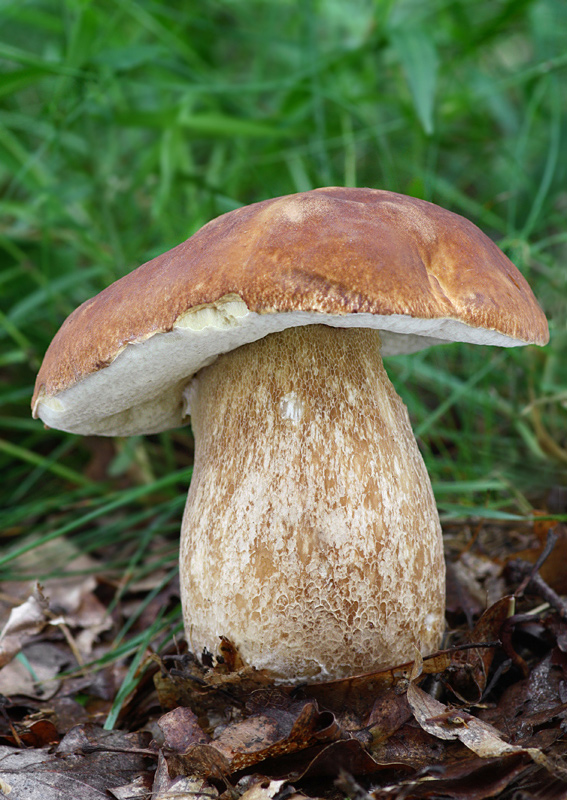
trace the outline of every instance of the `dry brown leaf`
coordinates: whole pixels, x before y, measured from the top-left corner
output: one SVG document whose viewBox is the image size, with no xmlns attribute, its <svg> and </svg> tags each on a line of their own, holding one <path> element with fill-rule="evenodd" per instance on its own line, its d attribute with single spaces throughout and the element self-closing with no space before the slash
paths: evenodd
<svg viewBox="0 0 567 800">
<path fill-rule="evenodd" d="M 50 720 L 44 719 L 26 722 L 15 726 L 17 733 L 17 741 L 15 736 L 11 735 L 4 735 L 3 740 L 8 744 L 37 748 L 39 748 L 59 742 L 59 736 L 54 725 Z"/>
<path fill-rule="evenodd" d="M 264 763 L 258 773 L 269 777 L 275 780 L 283 780 L 295 784 L 300 781 L 317 778 L 336 778 L 341 770 L 358 775 L 371 775 L 383 770 L 384 766 L 377 762 L 357 739 L 342 739 L 330 743 L 306 748 Z"/>
<path fill-rule="evenodd" d="M 153 678 L 160 704 L 163 708 L 172 709 L 181 706 L 190 707 L 200 719 L 210 714 L 223 714 L 229 700 L 237 705 L 251 696 L 253 692 L 273 686 L 273 680 L 269 674 L 264 671 L 258 671 L 251 667 L 245 667 L 237 672 L 229 673 L 205 669 L 191 654 L 169 656 L 166 662 L 154 654 L 151 658 L 161 667 Z"/>
<path fill-rule="evenodd" d="M 196 715 L 189 708 L 179 707 L 159 718 L 158 725 L 162 732 L 164 737 L 164 745 L 168 751 L 178 753 L 185 753 L 192 744 L 202 744 L 209 743 L 211 739 L 199 726 Z"/>
<path fill-rule="evenodd" d="M 310 684 L 302 688 L 302 695 L 317 700 L 321 706 L 332 710 L 337 713 L 342 712 L 346 709 L 356 709 L 367 713 L 374 703 L 376 697 L 388 689 L 400 690 L 404 688 L 410 680 L 415 667 L 415 662 L 412 661 L 386 669 L 347 678 Z M 416 650 L 422 674 L 432 674 L 441 673 L 452 664 L 453 655 L 451 651 L 440 651 L 423 659 Z"/>
<path fill-rule="evenodd" d="M 50 699 L 50 701 L 44 705 L 44 712 L 50 716 L 59 734 L 64 735 L 73 727 L 78 725 L 87 723 L 89 719 L 88 713 L 83 705 L 70 697 L 63 697 L 57 696 Z"/>
<path fill-rule="evenodd" d="M 275 780 L 259 779 L 252 786 L 241 795 L 240 800 L 273 800 L 273 798 L 285 789 L 290 792 L 291 788 L 287 785 L 287 781 L 283 780 Z M 286 800 L 298 800 L 305 795 L 294 793 L 286 793 Z"/>
<path fill-rule="evenodd" d="M 482 696 L 486 686 L 488 674 L 497 648 L 493 647 L 480 647 L 456 651 L 453 655 L 453 671 L 448 684 L 460 700 L 464 694 L 469 702 L 478 702 Z M 512 596 L 505 596 L 485 610 L 473 629 L 466 637 L 467 643 L 487 643 L 500 640 L 502 627 L 508 618 L 514 613 L 516 599 Z"/>
<path fill-rule="evenodd" d="M 160 751 L 156 770 L 154 776 L 151 796 L 153 800 L 215 800 L 219 794 L 217 789 L 203 779 L 195 776 L 176 775 L 170 777 L 167 761 L 162 751 Z"/>
<path fill-rule="evenodd" d="M 470 551 L 464 551 L 452 565 L 453 576 L 462 591 L 466 592 L 478 605 L 479 609 L 485 609 L 506 594 L 506 587 L 502 575 L 502 566 L 487 556 L 474 553 Z"/>
<path fill-rule="evenodd" d="M 406 695 L 397 693 L 392 689 L 388 689 L 380 694 L 375 700 L 366 724 L 372 736 L 372 742 L 376 744 L 388 738 L 411 718 L 412 713 L 407 701 Z"/>
<path fill-rule="evenodd" d="M 451 708 L 436 700 L 412 682 L 408 688 L 407 697 L 415 718 L 422 728 L 435 737 L 447 740 L 457 739 L 481 758 L 493 758 L 511 754 L 527 754 L 539 765 L 558 777 L 567 780 L 567 769 L 564 765 L 551 762 L 539 748 L 525 747 L 510 744 L 502 739 L 501 733 L 494 727 L 463 710 Z"/>
<path fill-rule="evenodd" d="M 59 676 L 61 671 L 75 664 L 67 649 L 50 641 L 40 640 L 24 645 L 22 651 L 25 655 L 27 663 L 15 658 L 0 670 L 0 693 L 8 696 L 21 695 L 44 700 L 53 697 L 57 692 L 60 686 Z"/>
<path fill-rule="evenodd" d="M 93 577 L 69 578 L 63 577 L 41 586 L 37 584 L 31 596 L 22 604 L 12 609 L 0 637 L 0 667 L 6 667 L 30 640 L 37 636 L 49 625 L 60 628 L 76 661 L 80 663 L 91 654 L 94 641 L 106 630 L 112 626 L 112 622 L 103 606 L 93 593 L 97 583 Z M 35 694 L 36 684 L 27 670 L 22 670 L 16 663 L 12 669 L 1 674 L 0 689 L 5 695 L 23 692 Z M 40 657 L 37 672 L 31 667 L 40 680 L 56 677 L 52 671 L 46 676 L 46 660 Z M 70 632 L 71 627 L 78 631 L 73 637 Z M 25 652 L 29 662 L 29 654 Z"/>
<path fill-rule="evenodd" d="M 189 747 L 186 753 L 166 753 L 166 758 L 169 774 L 171 778 L 179 776 L 196 777 L 224 782 L 227 788 L 230 784 L 230 778 L 232 770 L 229 760 L 218 750 L 210 744 L 194 744 Z"/>
<path fill-rule="evenodd" d="M 147 800 L 151 797 L 152 783 L 152 779 L 149 773 L 137 776 L 134 780 L 123 786 L 112 788 L 108 790 L 109 794 L 117 800 Z"/>
<path fill-rule="evenodd" d="M 337 777 L 341 770 L 354 775 L 372 775 L 386 768 L 394 767 L 403 768 L 405 764 L 397 762 L 382 763 L 367 751 L 357 739 L 348 739 L 333 742 L 314 752 L 306 752 L 307 763 L 296 765 L 287 776 L 290 780 L 297 781 L 307 779 L 327 777 Z"/>
<path fill-rule="evenodd" d="M 374 792 L 369 800 L 391 800 L 394 789 L 397 796 L 416 799 L 432 797 L 436 800 L 441 797 L 453 800 L 483 800 L 496 797 L 516 779 L 531 768 L 525 765 L 530 762 L 527 756 L 516 755 L 508 756 L 498 759 L 481 759 L 471 755 L 471 759 L 461 759 L 455 763 L 436 765 L 430 771 L 427 767 L 416 777 L 400 782 L 393 786 Z"/>
<path fill-rule="evenodd" d="M 73 584 L 81 585 L 92 580 L 87 573 L 94 574 L 100 567 L 100 562 L 88 555 L 80 552 L 71 539 L 59 538 L 59 539 L 41 544 L 33 543 L 33 539 L 28 540 L 32 547 L 12 561 L 16 572 L 32 576 L 60 571 L 64 564 L 64 570 L 75 574 L 67 576 L 59 574 L 57 578 L 48 579 L 42 584 L 45 597 L 50 599 L 51 610 L 60 605 L 61 610 L 67 609 L 66 591 L 64 587 L 68 580 L 70 589 L 68 593 L 71 602 L 74 593 L 72 588 Z M 26 580 L 3 582 L 0 598 L 0 615 L 4 624 L 13 606 L 21 604 L 33 591 L 37 581 L 31 578 Z"/>
<path fill-rule="evenodd" d="M 147 771 L 143 755 L 138 752 L 145 739 L 139 735 L 103 731 L 92 726 L 86 726 L 82 729 L 77 729 L 64 738 L 54 753 L 45 748 L 24 750 L 0 746 L 0 781 L 5 795 L 12 800 L 107 800 L 109 789 L 130 782 Z"/>
<path fill-rule="evenodd" d="M 151 795 L 152 800 L 213 800 L 218 796 L 218 792 L 211 787 L 202 779 L 183 776 L 178 776 L 171 781 L 168 789 Z M 148 797 L 147 791 L 144 796 L 144 800 Z M 129 797 L 124 800 L 130 800 Z"/>
<path fill-rule="evenodd" d="M 179 708 L 169 713 L 158 722 L 164 733 L 164 750 L 170 769 L 170 774 L 200 775 L 206 777 L 226 776 L 267 759 L 301 750 L 315 743 L 337 738 L 339 731 L 330 712 L 321 713 L 313 701 L 291 702 L 287 708 L 269 707 L 240 721 L 227 726 L 216 739 L 212 740 L 199 728 L 196 716 L 188 709 Z"/>
<path fill-rule="evenodd" d="M 515 742 L 524 741 L 532 736 L 535 729 L 544 726 L 549 729 L 555 717 L 567 718 L 565 706 L 567 699 L 561 696 L 565 681 L 565 675 L 562 668 L 556 664 L 555 653 L 561 652 L 556 649 L 550 652 L 532 669 L 528 678 L 511 684 L 501 697 L 497 706 L 483 710 L 481 714 L 483 719 L 495 726 L 506 730 Z"/>
<path fill-rule="evenodd" d="M 42 588 L 37 584 L 33 594 L 22 604 L 12 609 L 9 618 L 0 635 L 0 668 L 11 661 L 21 650 L 24 644 L 41 631 L 50 620 L 49 613 L 49 604 L 43 593 Z"/>
<path fill-rule="evenodd" d="M 492 726 L 483 722 L 464 710 L 452 708 L 436 700 L 419 687 L 413 683 L 407 689 L 407 698 L 415 718 L 422 728 L 432 735 L 445 740 L 453 740 L 458 739 L 478 755 L 482 757 L 497 757 L 507 753 L 520 751 L 502 740 L 499 732 Z"/>
<path fill-rule="evenodd" d="M 328 712 L 321 713 L 314 702 L 294 703 L 289 709 L 268 708 L 263 713 L 241 723 L 240 735 L 236 737 L 228 734 L 227 730 L 217 741 L 226 754 L 233 752 L 232 761 L 235 769 L 240 769 L 258 761 L 301 750 L 315 743 L 337 739 L 340 733 L 332 715 Z M 262 747 L 255 741 L 255 733 L 262 730 L 267 734 Z M 252 719 L 256 719 L 256 725 L 244 725 Z M 239 741 L 244 743 L 239 745 Z"/>
<path fill-rule="evenodd" d="M 559 594 L 567 594 L 567 526 L 554 520 L 540 520 L 536 518 L 533 525 L 533 531 L 538 541 L 536 546 L 511 553 L 506 561 L 520 559 L 535 564 L 542 554 L 547 544 L 547 537 L 549 530 L 553 529 L 557 539 L 550 556 L 543 562 L 538 571 L 541 578 Z"/>
<path fill-rule="evenodd" d="M 419 770 L 452 761 L 456 759 L 468 759 L 470 751 L 459 742 L 455 742 L 449 747 L 444 743 L 427 733 L 412 720 L 386 739 L 372 746 L 370 751 L 373 759 L 383 768 L 389 766 L 397 768 L 404 767 L 414 770 Z"/>
</svg>

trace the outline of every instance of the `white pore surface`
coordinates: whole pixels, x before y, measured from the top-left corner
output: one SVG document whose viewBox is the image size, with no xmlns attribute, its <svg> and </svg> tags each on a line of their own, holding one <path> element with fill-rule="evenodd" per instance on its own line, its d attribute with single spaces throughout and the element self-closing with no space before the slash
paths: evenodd
<svg viewBox="0 0 567 800">
<path fill-rule="evenodd" d="M 177 320 L 172 330 L 126 345 L 110 365 L 86 377 L 69 389 L 53 397 L 40 397 L 36 410 L 38 416 L 50 427 L 76 433 L 120 436 L 157 432 L 185 424 L 190 411 L 182 401 L 183 391 L 198 370 L 214 361 L 218 355 L 288 328 L 317 324 L 347 328 L 373 328 L 381 331 L 382 354 L 386 356 L 414 352 L 435 344 L 457 341 L 510 347 L 525 344 L 495 331 L 471 327 L 453 319 L 416 319 L 406 315 L 347 314 L 342 316 L 313 312 L 284 312 L 260 314 L 250 311 L 238 296 L 230 295 L 209 306 L 189 311 Z"/>
</svg>

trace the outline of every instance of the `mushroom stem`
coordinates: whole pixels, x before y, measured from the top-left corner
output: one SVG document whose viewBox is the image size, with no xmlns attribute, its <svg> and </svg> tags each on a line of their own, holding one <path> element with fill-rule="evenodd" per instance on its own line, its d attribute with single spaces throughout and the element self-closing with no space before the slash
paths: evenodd
<svg viewBox="0 0 567 800">
<path fill-rule="evenodd" d="M 444 625 L 444 565 L 440 525 L 429 478 L 410 426 L 406 409 L 383 369 L 378 332 L 366 329 L 343 329 L 313 325 L 285 330 L 224 355 L 198 373 L 190 388 L 192 422 L 196 443 L 195 464 L 182 527 L 180 571 L 186 633 L 194 652 L 217 651 L 221 635 L 233 642 L 245 663 L 270 670 L 276 678 L 291 681 L 338 678 L 413 659 L 416 645 L 424 655 L 438 648 Z"/>
</svg>

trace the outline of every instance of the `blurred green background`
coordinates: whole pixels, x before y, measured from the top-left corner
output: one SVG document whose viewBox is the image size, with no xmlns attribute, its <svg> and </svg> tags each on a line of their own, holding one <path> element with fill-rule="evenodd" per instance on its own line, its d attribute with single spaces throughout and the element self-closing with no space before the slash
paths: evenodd
<svg viewBox="0 0 567 800">
<path fill-rule="evenodd" d="M 113 280 L 183 240 L 211 218 L 245 203 L 325 185 L 372 186 L 423 197 L 469 217 L 498 243 L 526 275 L 550 320 L 552 340 L 548 347 L 511 350 L 451 345 L 388 361 L 387 368 L 410 411 L 444 520 L 523 515 L 545 508 L 550 489 L 567 483 L 566 271 L 567 239 L 567 4 L 562 0 L 287 0 L 230 0 L 168 3 L 155 0 L 20 0 L 0 3 L 0 495 L 2 542 L 0 578 L 23 574 L 13 553 L 69 533 L 75 546 L 90 553 L 123 537 L 108 567 L 143 576 L 149 547 L 162 567 L 175 570 L 176 539 L 192 462 L 189 429 L 152 437 L 105 442 L 47 430 L 30 418 L 29 405 L 35 374 L 51 338 L 68 313 Z"/>
</svg>

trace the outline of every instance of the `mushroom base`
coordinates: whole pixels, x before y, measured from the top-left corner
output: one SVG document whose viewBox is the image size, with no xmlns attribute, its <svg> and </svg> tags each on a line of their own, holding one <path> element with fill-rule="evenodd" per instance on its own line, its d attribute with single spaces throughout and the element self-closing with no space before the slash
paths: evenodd
<svg viewBox="0 0 567 800">
<path fill-rule="evenodd" d="M 221 635 L 233 642 L 245 663 L 270 670 L 275 678 L 292 682 L 338 678 L 413 660 L 416 646 L 424 655 L 438 648 L 444 627 L 444 563 L 440 525 L 429 478 L 411 429 L 406 409 L 383 369 L 378 332 L 364 329 L 339 329 L 315 325 L 278 332 L 223 356 L 199 372 L 190 388 L 192 421 L 196 445 L 195 464 L 182 527 L 180 571 L 186 633 L 192 651 L 217 653 Z"/>
</svg>

